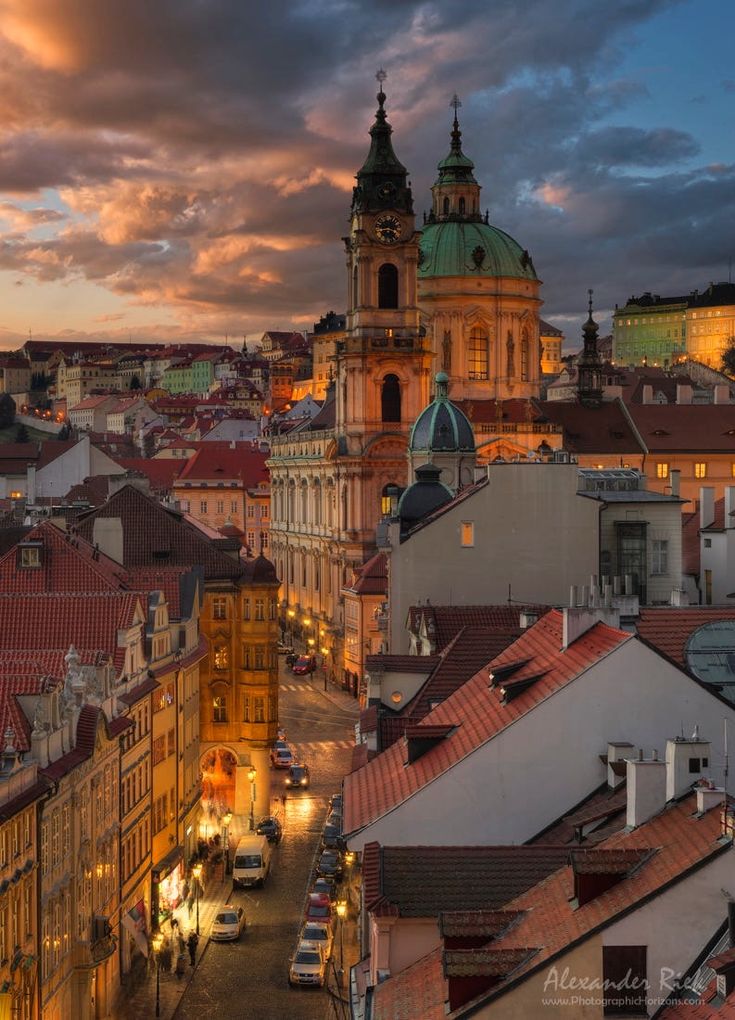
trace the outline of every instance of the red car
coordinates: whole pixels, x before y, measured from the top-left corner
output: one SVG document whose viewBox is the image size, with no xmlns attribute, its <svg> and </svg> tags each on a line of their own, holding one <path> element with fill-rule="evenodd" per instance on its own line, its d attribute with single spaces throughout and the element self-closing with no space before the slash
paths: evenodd
<svg viewBox="0 0 735 1020">
<path fill-rule="evenodd" d="M 310 893 L 307 900 L 307 904 L 305 914 L 305 921 L 317 921 L 325 923 L 331 923 L 333 910 L 330 897 L 324 893 Z"/>
<path fill-rule="evenodd" d="M 282 769 L 289 769 L 295 762 L 295 758 L 290 748 L 284 748 L 281 747 L 272 749 L 270 753 L 271 763 L 275 768 Z"/>
<path fill-rule="evenodd" d="M 293 665 L 292 668 L 292 672 L 296 675 L 305 675 L 314 672 L 316 667 L 314 656 L 300 656 Z"/>
</svg>

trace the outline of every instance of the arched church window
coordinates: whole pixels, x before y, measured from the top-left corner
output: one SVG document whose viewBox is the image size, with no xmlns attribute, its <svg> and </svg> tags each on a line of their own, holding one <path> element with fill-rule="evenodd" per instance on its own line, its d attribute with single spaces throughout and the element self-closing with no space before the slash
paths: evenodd
<svg viewBox="0 0 735 1020">
<path fill-rule="evenodd" d="M 445 197 L 443 200 L 443 215 L 449 215 L 450 205 L 449 198 Z"/>
<path fill-rule="evenodd" d="M 382 264 L 378 271 L 378 308 L 398 308 L 398 271 L 396 266 L 389 263 Z"/>
<path fill-rule="evenodd" d="M 288 523 L 294 523 L 295 519 L 295 483 L 292 481 L 289 486 L 288 495 Z"/>
<path fill-rule="evenodd" d="M 480 327 L 473 327 L 470 332 L 468 351 L 468 377 L 472 380 L 488 380 L 489 348 L 488 333 Z"/>
<path fill-rule="evenodd" d="M 353 269 L 353 283 L 352 306 L 356 308 L 358 305 L 358 267 L 356 264 Z"/>
<path fill-rule="evenodd" d="M 383 422 L 401 422 L 401 397 L 400 384 L 398 378 L 395 374 L 389 374 L 384 377 L 381 395 L 381 418 Z"/>
<path fill-rule="evenodd" d="M 520 361 L 520 375 L 522 381 L 527 381 L 529 377 L 529 341 L 527 329 L 523 329 L 521 338 Z"/>
<path fill-rule="evenodd" d="M 464 216 L 466 207 L 466 202 L 464 197 L 459 197 L 459 214 Z"/>
</svg>

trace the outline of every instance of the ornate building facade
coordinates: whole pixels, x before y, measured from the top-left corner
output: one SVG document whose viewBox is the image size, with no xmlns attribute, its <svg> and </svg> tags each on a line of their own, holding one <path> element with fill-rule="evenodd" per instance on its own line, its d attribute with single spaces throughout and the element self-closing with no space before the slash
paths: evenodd
<svg viewBox="0 0 735 1020">
<path fill-rule="evenodd" d="M 469 396 L 478 401 L 510 396 L 528 398 L 538 394 L 540 371 L 539 320 L 539 283 L 529 253 L 480 213 L 480 187 L 473 176 L 473 163 L 463 154 L 456 109 L 449 156 L 439 164 L 439 176 L 433 188 L 433 206 L 422 232 L 416 229 L 412 196 L 406 169 L 395 155 L 381 87 L 368 157 L 358 173 L 351 206 L 350 233 L 345 239 L 348 301 L 344 336 L 335 341 L 333 378 L 320 413 L 305 426 L 271 434 L 272 554 L 281 581 L 281 626 L 290 637 L 301 637 L 323 657 L 324 668 L 340 679 L 351 672 L 344 658 L 345 624 L 343 591 L 375 549 L 375 525 L 388 510 L 392 495 L 409 483 L 409 441 L 413 425 L 429 403 L 435 372 L 442 367 L 440 402 Z M 474 442 L 466 448 L 466 467 L 450 482 L 456 488 L 471 481 Z M 362 649 L 351 648 L 350 661 L 362 661 Z"/>
</svg>

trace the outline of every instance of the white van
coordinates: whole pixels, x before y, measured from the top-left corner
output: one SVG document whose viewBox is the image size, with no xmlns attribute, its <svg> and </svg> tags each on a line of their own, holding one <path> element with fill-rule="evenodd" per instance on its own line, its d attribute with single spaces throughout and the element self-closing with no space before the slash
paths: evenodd
<svg viewBox="0 0 735 1020">
<path fill-rule="evenodd" d="M 234 887 L 249 886 L 258 884 L 263 885 L 268 877 L 271 863 L 272 847 L 265 836 L 253 833 L 244 836 L 240 839 L 235 850 L 232 875 Z"/>
</svg>

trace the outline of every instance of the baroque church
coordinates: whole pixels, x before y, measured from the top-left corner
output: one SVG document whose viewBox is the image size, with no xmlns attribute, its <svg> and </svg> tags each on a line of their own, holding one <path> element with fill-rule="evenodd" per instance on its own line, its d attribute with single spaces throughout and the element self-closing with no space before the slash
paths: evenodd
<svg viewBox="0 0 735 1020">
<path fill-rule="evenodd" d="M 361 660 L 365 649 L 351 648 L 359 629 L 346 616 L 342 589 L 374 552 L 378 519 L 396 511 L 396 497 L 414 480 L 428 475 L 451 495 L 473 481 L 476 452 L 471 424 L 450 398 L 477 402 L 538 396 L 540 373 L 539 312 L 541 287 L 530 254 L 483 215 L 473 162 L 463 153 L 455 99 L 449 154 L 438 165 L 431 210 L 417 229 L 408 172 L 394 153 L 381 74 L 368 157 L 358 172 L 351 205 L 350 230 L 345 240 L 348 297 L 345 336 L 337 344 L 333 379 L 320 412 L 303 429 L 271 435 L 271 552 L 281 583 L 281 624 L 288 636 L 301 638 L 324 659 L 325 669 L 341 678 L 344 659 Z"/>
</svg>

